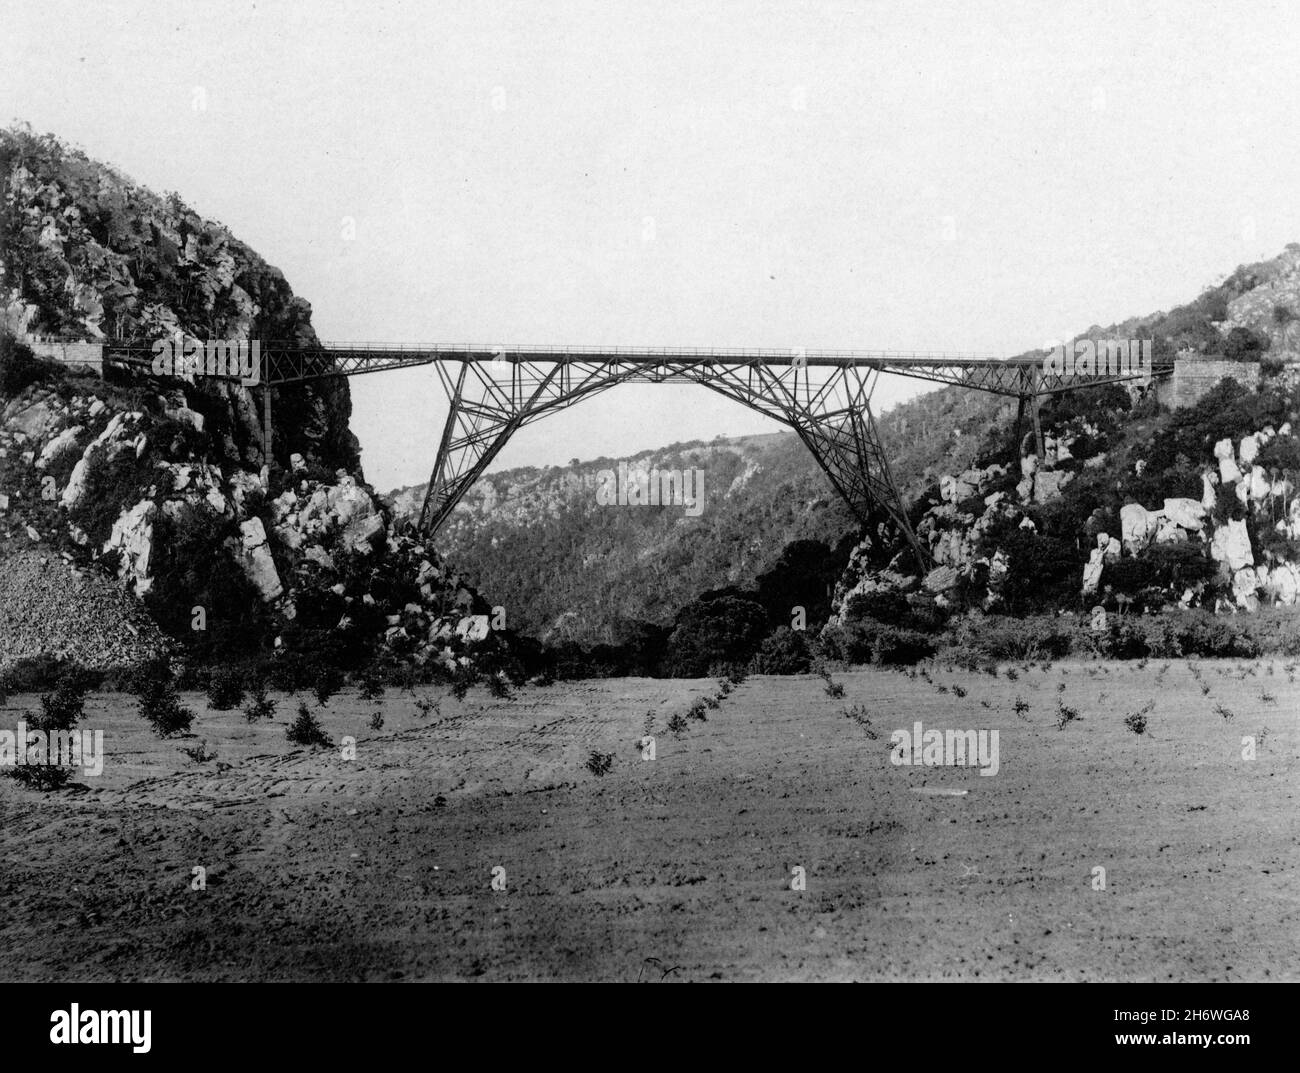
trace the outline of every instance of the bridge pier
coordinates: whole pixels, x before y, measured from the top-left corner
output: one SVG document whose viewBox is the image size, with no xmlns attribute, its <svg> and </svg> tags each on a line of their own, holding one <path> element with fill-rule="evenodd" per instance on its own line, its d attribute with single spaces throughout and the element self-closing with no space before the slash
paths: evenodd
<svg viewBox="0 0 1300 1073">
<path fill-rule="evenodd" d="M 273 460 L 272 445 L 272 388 L 268 385 L 262 388 L 262 419 L 263 447 L 266 465 L 270 465 Z"/>
</svg>

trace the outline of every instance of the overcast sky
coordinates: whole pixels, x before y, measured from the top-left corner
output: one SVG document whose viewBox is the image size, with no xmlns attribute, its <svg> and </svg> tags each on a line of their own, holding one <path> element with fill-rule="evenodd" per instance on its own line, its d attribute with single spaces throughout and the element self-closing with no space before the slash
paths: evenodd
<svg viewBox="0 0 1300 1073">
<path fill-rule="evenodd" d="M 223 222 L 286 275 L 324 339 L 429 342 L 815 346 L 1019 352 L 1058 336 L 1180 303 L 1236 266 L 1299 240 L 1300 5 L 1292 3 L 730 3 L 436 3 L 354 2 L 112 3 L 0 0 L 0 114 L 57 134 L 158 191 L 176 190 L 203 215 Z M 523 430 L 493 468 L 626 454 L 683 440 L 777 429 L 767 420 L 698 386 L 622 387 Z M 353 379 L 354 419 L 367 476 L 380 490 L 427 479 L 445 412 L 431 368 Z M 898 380 L 876 394 L 886 404 L 916 389 Z"/>
</svg>

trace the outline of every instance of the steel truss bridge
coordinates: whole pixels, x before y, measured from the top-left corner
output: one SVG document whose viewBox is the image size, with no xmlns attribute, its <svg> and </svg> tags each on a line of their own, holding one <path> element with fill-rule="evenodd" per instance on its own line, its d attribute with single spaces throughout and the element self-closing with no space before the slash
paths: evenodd
<svg viewBox="0 0 1300 1073">
<path fill-rule="evenodd" d="M 1081 388 L 1148 380 L 1170 370 L 1157 366 L 1116 373 L 1076 375 L 1045 368 L 1042 359 L 969 354 L 808 349 L 697 349 L 685 348 L 461 345 L 419 346 L 361 343 L 324 343 L 312 346 L 262 342 L 260 378 L 265 441 L 270 444 L 272 394 L 274 389 L 329 377 L 346 377 L 433 364 L 450 404 L 418 525 L 422 533 L 432 537 L 518 428 L 622 383 L 697 383 L 787 425 L 800 436 L 834 487 L 864 524 L 878 508 L 892 518 L 923 567 L 930 560 L 908 520 L 871 407 L 872 394 L 881 374 L 894 374 L 1018 399 L 1017 438 L 1027 412 L 1031 417 L 1040 455 L 1043 449 L 1037 402 L 1044 397 Z M 138 368 L 152 363 L 150 346 L 109 344 L 104 345 L 104 361 Z"/>
</svg>

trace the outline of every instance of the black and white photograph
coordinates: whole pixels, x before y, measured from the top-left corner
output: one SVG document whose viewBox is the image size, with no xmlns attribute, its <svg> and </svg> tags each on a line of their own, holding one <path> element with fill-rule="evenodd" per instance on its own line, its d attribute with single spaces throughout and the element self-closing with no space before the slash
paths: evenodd
<svg viewBox="0 0 1300 1073">
<path fill-rule="evenodd" d="M 1300 360 L 1300 8 L 1288 3 L 759 0 L 420 2 L 413 0 L 0 0 L 0 981 L 28 998 L 77 984 L 22 1031 L 52 1051 L 149 1053 L 164 999 L 195 984 L 340 984 L 360 1004 L 424 993 L 367 983 L 865 983 L 905 1004 L 920 984 L 957 1003 L 1018 983 L 1066 1029 L 1079 990 L 1107 1007 L 1084 1020 L 1099 1052 L 1252 1049 L 1252 1005 L 1300 978 Z"/>
</svg>

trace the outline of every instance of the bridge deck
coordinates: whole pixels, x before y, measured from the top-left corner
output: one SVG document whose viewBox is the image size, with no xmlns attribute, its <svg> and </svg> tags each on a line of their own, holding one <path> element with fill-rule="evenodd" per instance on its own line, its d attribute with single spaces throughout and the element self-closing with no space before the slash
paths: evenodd
<svg viewBox="0 0 1300 1073">
<path fill-rule="evenodd" d="M 287 343 L 261 342 L 261 383 L 275 386 L 334 376 L 353 376 L 441 362 L 484 364 L 503 370 L 552 365 L 643 367 L 632 379 L 659 380 L 676 369 L 706 366 L 739 368 L 760 366 L 771 369 L 865 369 L 1012 396 L 1043 395 L 1076 388 L 1146 379 L 1170 371 L 1161 366 L 1087 375 L 1041 373 L 1043 361 L 1040 357 L 1014 357 L 968 352 L 909 351 L 809 348 L 719 348 L 477 344 L 401 344 L 374 342 L 323 342 L 313 348 Z M 105 358 L 139 367 L 151 361 L 151 349 L 144 346 L 107 344 Z"/>
</svg>

